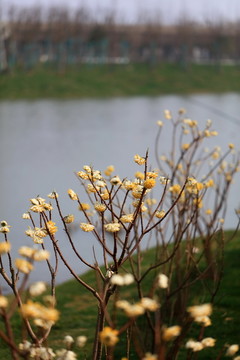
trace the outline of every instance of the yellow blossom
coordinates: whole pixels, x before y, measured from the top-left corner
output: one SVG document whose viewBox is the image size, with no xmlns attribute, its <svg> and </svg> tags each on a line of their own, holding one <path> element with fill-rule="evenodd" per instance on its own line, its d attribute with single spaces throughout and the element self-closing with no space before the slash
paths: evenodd
<svg viewBox="0 0 240 360">
<path fill-rule="evenodd" d="M 11 245 L 10 242 L 4 241 L 6 242 L 0 242 L 0 255 L 8 253 L 11 249 Z"/>
<path fill-rule="evenodd" d="M 86 165 L 84 165 L 83 168 L 86 172 L 90 174 L 92 172 L 92 168 L 90 166 Z"/>
<path fill-rule="evenodd" d="M 143 212 L 147 211 L 147 208 L 144 204 L 144 202 L 141 202 L 140 210 Z M 136 209 L 139 205 L 139 200 L 135 200 L 135 202 L 134 200 L 132 204 Z"/>
<path fill-rule="evenodd" d="M 159 120 L 158 122 L 157 120 L 157 124 L 160 128 L 161 127 L 163 126 L 163 122 Z"/>
<path fill-rule="evenodd" d="M 198 124 L 199 123 L 195 120 L 192 120 L 188 118 L 184 118 L 186 119 L 183 119 L 183 123 L 187 125 L 192 128 L 197 126 Z"/>
<path fill-rule="evenodd" d="M 235 344 L 231 345 L 230 345 L 227 350 L 226 355 L 227 356 L 234 356 L 235 354 L 239 349 L 239 345 Z"/>
<path fill-rule="evenodd" d="M 156 179 L 158 177 L 158 173 L 155 171 L 150 171 L 152 172 L 147 172 L 146 175 L 147 178 L 151 178 Z"/>
<path fill-rule="evenodd" d="M 95 193 L 100 190 L 100 188 L 96 186 L 95 186 L 92 184 L 88 184 L 87 187 L 87 191 L 90 192 Z"/>
<path fill-rule="evenodd" d="M 1 227 L 0 228 L 0 232 L 3 233 L 7 233 L 11 230 L 9 228 L 12 226 L 8 225 L 7 221 L 3 220 L 0 222 Z"/>
<path fill-rule="evenodd" d="M 20 255 L 30 258 L 32 258 L 34 253 L 36 250 L 32 248 L 25 246 L 21 246 L 23 247 L 20 247 L 18 251 Z"/>
<path fill-rule="evenodd" d="M 216 339 L 209 337 L 205 338 L 201 341 L 201 342 L 204 348 L 207 347 L 214 347 L 216 342 Z"/>
<path fill-rule="evenodd" d="M 146 160 L 146 159 L 137 154 L 134 156 L 134 160 L 138 165 L 142 165 L 145 164 Z"/>
<path fill-rule="evenodd" d="M 156 182 L 155 181 L 153 178 L 149 178 L 144 181 L 144 186 L 146 189 L 150 189 L 154 187 Z"/>
<path fill-rule="evenodd" d="M 205 327 L 211 326 L 212 322 L 211 324 L 211 318 L 210 320 L 209 316 L 205 316 L 207 315 L 203 316 L 194 317 L 194 321 L 200 324 Z"/>
<path fill-rule="evenodd" d="M 102 180 L 97 180 L 95 184 L 96 186 L 96 188 L 102 188 L 106 186 L 106 183 Z"/>
<path fill-rule="evenodd" d="M 40 204 L 36 205 L 34 205 L 30 207 L 30 210 L 37 213 L 40 212 L 44 212 L 45 210 L 44 206 Z"/>
<path fill-rule="evenodd" d="M 67 347 L 71 346 L 74 342 L 74 340 L 72 336 L 68 335 L 66 335 L 63 340 L 63 342 Z"/>
<path fill-rule="evenodd" d="M 134 215 L 132 214 L 128 214 L 124 215 L 120 218 L 121 222 L 126 223 L 132 223 L 133 219 L 134 219 Z"/>
<path fill-rule="evenodd" d="M 22 218 L 25 219 L 30 219 L 30 217 L 29 213 L 23 213 Z"/>
<path fill-rule="evenodd" d="M 195 318 L 203 316 L 210 316 L 212 312 L 212 305 L 210 303 L 206 303 L 206 304 L 191 306 L 187 308 L 187 310 L 190 314 L 192 318 Z"/>
<path fill-rule="evenodd" d="M 118 177 L 120 176 L 113 176 L 115 177 L 111 178 L 110 183 L 113 185 L 120 185 L 122 183 L 120 178 Z"/>
<path fill-rule="evenodd" d="M 87 341 L 87 337 L 83 335 L 79 336 L 76 338 L 76 345 L 80 348 L 84 347 Z"/>
<path fill-rule="evenodd" d="M 211 215 L 212 214 L 212 210 L 210 209 L 206 209 L 205 212 L 207 215 Z"/>
<path fill-rule="evenodd" d="M 168 287 L 168 281 L 169 283 L 168 277 L 164 274 L 160 273 L 157 278 L 157 282 L 159 287 L 163 289 L 169 288 Z"/>
<path fill-rule="evenodd" d="M 127 274 L 123 275 L 117 274 L 113 274 L 110 281 L 111 281 L 111 284 L 120 286 L 129 285 L 133 283 L 134 282 L 134 278 L 132 274 Z"/>
<path fill-rule="evenodd" d="M 108 191 L 106 189 L 104 192 L 100 194 L 101 198 L 104 200 L 108 200 L 110 196 Z"/>
<path fill-rule="evenodd" d="M 213 179 L 209 179 L 208 181 L 204 183 L 205 187 L 209 188 L 207 187 L 213 187 L 214 185 L 214 180 Z"/>
<path fill-rule="evenodd" d="M 47 198 L 54 199 L 58 198 L 58 193 L 57 193 L 54 191 L 52 192 L 47 195 L 49 197 Z"/>
<path fill-rule="evenodd" d="M 181 186 L 178 184 L 176 184 L 172 186 L 169 188 L 169 191 L 175 195 L 178 195 L 181 191 Z"/>
<path fill-rule="evenodd" d="M 160 183 L 163 185 L 165 185 L 169 183 L 170 181 L 171 180 L 163 176 L 162 175 L 159 179 Z"/>
<path fill-rule="evenodd" d="M 70 215 L 65 216 L 63 219 L 66 224 L 69 224 L 73 222 L 74 220 L 74 215 L 72 214 L 68 214 Z"/>
<path fill-rule="evenodd" d="M 200 182 L 197 182 L 196 186 L 197 190 L 198 191 L 202 190 L 204 188 L 204 184 Z"/>
<path fill-rule="evenodd" d="M 88 223 L 81 223 L 80 226 L 81 229 L 86 232 L 90 232 L 94 230 L 94 225 L 92 225 Z"/>
<path fill-rule="evenodd" d="M 80 171 L 78 172 L 77 173 L 77 174 L 80 178 L 85 180 L 89 179 L 88 173 L 87 175 L 84 171 Z"/>
<path fill-rule="evenodd" d="M 115 169 L 113 165 L 109 165 L 104 172 L 106 176 L 110 176 L 112 173 L 113 171 L 114 173 Z"/>
<path fill-rule="evenodd" d="M 146 199 L 146 201 L 147 205 L 151 206 L 157 203 L 157 200 L 153 198 L 150 198 Z"/>
<path fill-rule="evenodd" d="M 50 220 L 50 222 L 49 220 L 46 224 L 46 229 L 51 235 L 55 234 L 58 230 L 58 228 L 55 224 L 55 222 L 54 222 Z"/>
<path fill-rule="evenodd" d="M 118 232 L 120 230 L 121 226 L 119 223 L 107 223 L 109 224 L 105 224 L 104 227 L 106 231 L 111 232 Z"/>
<path fill-rule="evenodd" d="M 32 238 L 35 243 L 43 243 L 42 237 L 43 238 L 47 236 L 47 234 L 46 229 L 36 227 L 33 229 L 32 230 L 30 226 L 25 232 L 26 235 Z"/>
<path fill-rule="evenodd" d="M 158 356 L 154 354 L 147 352 L 142 360 L 157 360 L 158 358 Z"/>
<path fill-rule="evenodd" d="M 158 309 L 160 305 L 159 304 L 156 300 L 146 297 L 142 297 L 144 298 L 141 298 L 140 303 L 141 305 L 144 309 L 149 311 L 154 312 Z"/>
<path fill-rule="evenodd" d="M 187 150 L 189 149 L 190 145 L 189 143 L 186 143 L 182 145 L 182 150 L 186 151 Z"/>
<path fill-rule="evenodd" d="M 187 180 L 187 185 L 189 186 L 193 186 L 197 185 L 197 180 L 196 179 L 192 177 L 188 177 Z"/>
<path fill-rule="evenodd" d="M 163 328 L 163 336 L 162 334 L 163 340 L 167 342 L 172 340 L 176 337 L 180 335 L 181 331 L 181 327 L 177 325 L 173 326 L 167 328 Z"/>
<path fill-rule="evenodd" d="M 119 340 L 118 335 L 119 332 L 117 331 L 119 330 L 113 329 L 110 327 L 104 327 L 102 331 L 99 334 L 99 338 L 102 344 L 106 345 L 106 346 L 110 347 L 114 346 Z"/>
<path fill-rule="evenodd" d="M 23 317 L 26 318 L 35 318 L 43 320 L 48 321 L 56 322 L 57 321 L 59 317 L 59 313 L 56 309 L 43 306 L 42 304 L 29 300 L 26 304 L 23 304 L 20 310 Z"/>
<path fill-rule="evenodd" d="M 90 209 L 90 205 L 87 203 L 80 203 L 79 208 L 80 211 L 85 211 Z"/>
<path fill-rule="evenodd" d="M 201 351 L 204 347 L 202 343 L 198 341 L 192 340 L 192 339 L 188 341 L 187 342 L 185 346 L 187 349 L 191 349 L 194 352 Z"/>
<path fill-rule="evenodd" d="M 193 204 L 196 205 L 200 210 L 203 206 L 203 203 L 201 198 L 195 198 L 197 199 L 193 199 Z"/>
<path fill-rule="evenodd" d="M 106 209 L 107 208 L 106 205 L 99 202 L 98 202 L 94 204 L 95 211 L 96 210 L 100 212 L 104 212 Z"/>
<path fill-rule="evenodd" d="M 167 120 L 171 120 L 172 118 L 171 112 L 170 111 L 166 109 L 165 111 L 164 109 L 164 115 Z"/>
<path fill-rule="evenodd" d="M 32 204 L 33 205 L 43 205 L 45 203 L 45 199 L 44 199 L 40 197 L 36 197 L 38 198 L 34 198 L 30 199 L 30 201 Z"/>
<path fill-rule="evenodd" d="M 229 149 L 234 149 L 235 147 L 233 143 L 229 143 L 228 145 Z"/>
<path fill-rule="evenodd" d="M 133 197 L 137 199 L 139 199 L 143 196 L 142 195 L 144 188 L 142 185 L 136 185 L 133 190 L 132 193 Z"/>
<path fill-rule="evenodd" d="M 8 305 L 8 299 L 4 296 L 0 295 L 0 308 L 6 308 Z"/>
<path fill-rule="evenodd" d="M 68 194 L 71 200 L 78 200 L 78 196 L 77 195 L 72 189 L 68 189 Z"/>
<path fill-rule="evenodd" d="M 164 212 L 166 211 L 162 210 L 160 211 L 156 211 L 155 215 L 156 217 L 161 219 L 162 218 L 164 217 L 166 213 Z"/>
<path fill-rule="evenodd" d="M 137 185 L 133 183 L 133 182 L 129 180 L 125 180 L 123 183 L 123 187 L 127 190 L 131 190 Z"/>
<path fill-rule="evenodd" d="M 138 171 L 135 173 L 135 177 L 138 179 L 143 180 L 145 176 L 143 172 Z"/>
<path fill-rule="evenodd" d="M 23 259 L 18 258 L 16 259 L 15 260 L 15 265 L 17 269 L 21 272 L 26 273 L 24 274 L 29 274 L 33 269 L 33 265 L 29 262 Z"/>
<path fill-rule="evenodd" d="M 37 282 L 36 282 L 32 284 L 31 285 L 29 288 L 29 292 L 31 296 L 38 296 L 42 294 L 42 293 L 46 291 L 47 288 L 45 283 L 41 281 Z"/>
<path fill-rule="evenodd" d="M 144 314 L 145 310 L 141 303 L 137 303 L 135 304 L 129 304 L 123 309 L 126 315 L 130 318 L 138 317 L 139 316 L 143 314 Z"/>
<path fill-rule="evenodd" d="M 42 261 L 47 260 L 50 258 L 50 254 L 49 251 L 42 249 L 38 249 L 40 250 L 35 250 L 32 257 L 34 259 L 32 260 L 38 261 Z"/>
<path fill-rule="evenodd" d="M 220 155 L 218 151 L 214 151 L 211 156 L 213 159 L 217 159 L 221 156 Z"/>
</svg>

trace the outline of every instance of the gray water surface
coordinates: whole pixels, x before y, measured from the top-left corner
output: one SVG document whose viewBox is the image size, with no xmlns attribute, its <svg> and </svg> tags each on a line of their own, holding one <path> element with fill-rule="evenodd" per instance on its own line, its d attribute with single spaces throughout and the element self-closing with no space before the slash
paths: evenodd
<svg viewBox="0 0 240 360">
<path fill-rule="evenodd" d="M 231 93 L 220 95 L 169 96 L 149 97 L 118 98 L 103 100 L 75 100 L 4 101 L 0 102 L 0 149 L 1 153 L 0 162 L 1 175 L 0 198 L 0 219 L 7 220 L 12 227 L 10 235 L 10 239 L 14 248 L 24 245 L 31 245 L 30 239 L 25 236 L 24 231 L 29 223 L 21 219 L 22 213 L 29 209 L 29 199 L 38 195 L 44 197 L 54 189 L 60 194 L 60 200 L 65 214 L 76 212 L 76 208 L 67 195 L 67 189 L 72 188 L 84 195 L 73 172 L 81 170 L 84 164 L 93 165 L 95 169 L 104 170 L 108 165 L 115 164 L 116 172 L 121 178 L 128 176 L 132 178 L 137 166 L 133 161 L 134 153 L 144 154 L 149 147 L 150 163 L 156 166 L 156 162 L 154 158 L 154 142 L 156 131 L 156 121 L 164 119 L 163 111 L 169 108 L 176 115 L 179 108 L 186 107 L 188 117 L 198 120 L 200 127 L 204 127 L 207 119 L 212 119 L 214 124 L 213 128 L 219 132 L 219 136 L 211 140 L 211 145 L 219 145 L 226 150 L 229 142 L 235 143 L 239 150 L 240 112 L 240 94 Z M 234 228 L 236 224 L 235 208 L 239 207 L 239 177 L 229 197 L 229 204 L 225 228 Z M 81 254 L 89 260 L 93 261 L 91 236 L 86 235 L 81 232 Z M 34 271 L 32 279 L 37 280 L 44 278 L 48 279 L 47 273 L 41 266 L 41 271 Z M 69 272 L 61 265 L 57 281 L 62 281 L 70 277 Z M 167 152 L 171 134 L 165 134 L 161 144 L 163 152 Z M 71 261 L 79 273 L 83 268 L 73 256 Z M 69 253 L 69 245 L 64 238 L 61 246 L 65 252 Z"/>
</svg>

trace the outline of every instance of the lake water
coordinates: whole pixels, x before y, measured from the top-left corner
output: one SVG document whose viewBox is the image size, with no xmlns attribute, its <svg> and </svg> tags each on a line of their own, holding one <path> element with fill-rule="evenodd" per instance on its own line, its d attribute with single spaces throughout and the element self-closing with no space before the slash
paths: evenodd
<svg viewBox="0 0 240 360">
<path fill-rule="evenodd" d="M 7 220 L 12 227 L 10 235 L 10 239 L 15 249 L 22 245 L 30 245 L 30 240 L 25 236 L 24 231 L 28 225 L 26 221 L 21 219 L 22 213 L 29 209 L 29 199 L 38 195 L 44 197 L 54 189 L 60 194 L 64 214 L 76 212 L 74 204 L 69 199 L 67 195 L 67 189 L 72 188 L 83 194 L 78 181 L 73 172 L 80 170 L 84 164 L 91 164 L 96 169 L 104 170 L 110 164 L 115 165 L 117 174 L 121 177 L 133 177 L 134 172 L 138 170 L 137 165 L 133 163 L 133 157 L 135 153 L 144 154 L 149 147 L 151 165 L 155 166 L 154 151 L 154 142 L 156 131 L 156 121 L 163 119 L 163 110 L 170 109 L 175 115 L 180 107 L 186 108 L 188 117 L 198 120 L 200 127 L 204 126 L 207 119 L 213 119 L 214 127 L 219 133 L 219 137 L 209 140 L 226 150 L 228 142 L 233 142 L 239 149 L 240 111 L 240 94 L 231 93 L 220 95 L 169 96 L 120 98 L 101 100 L 70 100 L 8 101 L 0 101 L 0 149 L 1 153 L 0 162 L 1 175 L 0 198 L 0 219 Z M 236 224 L 235 208 L 239 207 L 239 176 L 229 197 L 229 208 L 226 220 L 226 228 L 233 228 Z M 80 232 L 76 241 L 81 242 L 81 255 L 92 261 L 92 238 Z M 41 270 L 33 272 L 33 280 L 49 278 L 41 266 Z M 68 271 L 60 265 L 58 282 L 70 277 Z M 170 134 L 166 134 L 161 144 L 163 152 L 167 151 Z M 66 254 L 70 248 L 64 238 L 62 246 Z M 83 267 L 76 262 L 76 269 L 79 273 Z"/>
</svg>

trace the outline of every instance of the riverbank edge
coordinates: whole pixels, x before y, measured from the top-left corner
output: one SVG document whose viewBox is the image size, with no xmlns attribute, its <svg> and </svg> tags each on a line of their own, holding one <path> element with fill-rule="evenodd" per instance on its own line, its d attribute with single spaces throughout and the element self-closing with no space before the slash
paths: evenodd
<svg viewBox="0 0 240 360">
<path fill-rule="evenodd" d="M 0 100 L 15 100 L 56 99 L 102 98 L 140 96 L 153 96 L 174 94 L 185 95 L 190 94 L 240 92 L 240 66 L 195 65 L 184 67 L 177 64 L 160 64 L 153 66 L 145 64 L 111 65 L 92 65 L 68 66 L 64 68 L 45 64 L 36 68 L 30 70 L 16 69 L 14 71 L 6 73 L 0 75 Z"/>
</svg>

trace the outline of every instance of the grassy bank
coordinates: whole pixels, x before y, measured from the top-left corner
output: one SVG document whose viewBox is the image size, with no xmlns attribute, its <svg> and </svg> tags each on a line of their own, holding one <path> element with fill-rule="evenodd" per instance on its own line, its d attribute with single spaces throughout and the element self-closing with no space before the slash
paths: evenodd
<svg viewBox="0 0 240 360">
<path fill-rule="evenodd" d="M 212 317 L 212 326 L 206 328 L 205 332 L 205 336 L 210 336 L 217 339 L 216 345 L 213 349 L 208 349 L 199 353 L 198 359 L 217 359 L 216 355 L 224 344 L 230 344 L 239 343 L 239 338 L 240 326 L 239 319 L 240 315 L 239 302 L 240 273 L 239 266 L 240 244 L 240 233 L 234 240 L 226 245 L 225 256 L 225 268 L 222 281 L 219 292 L 215 300 L 214 309 Z M 94 336 L 94 329 L 96 321 L 97 306 L 93 296 L 88 293 L 85 289 L 81 287 L 74 281 L 69 281 L 58 286 L 57 289 L 58 302 L 57 307 L 61 313 L 60 320 L 55 324 L 50 337 L 49 342 L 54 349 L 63 347 L 62 340 L 65 335 L 70 335 L 74 337 L 81 335 L 85 335 L 89 338 L 85 350 L 78 350 L 79 358 L 81 359 L 85 358 L 83 355 L 86 351 L 86 359 L 91 359 L 91 346 Z M 205 294 L 196 287 L 191 295 L 192 299 L 189 299 L 189 303 L 201 303 L 209 301 L 207 293 Z M 121 297 L 130 300 L 137 299 L 136 289 L 131 286 L 121 290 Z M 155 255 L 155 249 L 150 249 L 145 255 L 143 266 L 147 269 Z M 6 360 L 11 359 L 5 346 L 0 340 L 0 358 Z M 91 270 L 82 277 L 88 283 L 95 284 L 95 275 Z M 117 346 L 119 350 L 119 355 L 115 358 L 120 360 L 124 352 L 124 345 L 121 341 Z M 189 334 L 188 338 L 197 336 L 199 330 L 193 327 Z M 15 335 L 20 331 L 18 316 L 15 319 Z M 147 291 L 151 282 L 148 278 L 144 285 L 144 291 Z M 180 360 L 186 359 L 185 349 L 179 357 Z M 226 239 L 231 237 L 232 233 L 229 232 L 224 235 Z M 134 359 L 133 355 L 129 358 Z"/>
<path fill-rule="evenodd" d="M 0 75 L 0 99 L 27 99 L 50 98 L 59 98 L 63 99 L 74 98 L 97 97 L 131 96 L 136 95 L 147 95 L 151 96 L 174 93 L 178 94 L 212 92 L 240 92 L 240 68 L 237 66 L 221 66 L 221 68 L 215 66 L 193 65 L 185 71 L 180 65 L 168 64 L 161 64 L 154 67 L 147 65 L 100 65 L 96 66 L 90 65 L 70 66 L 65 69 L 60 70 L 46 65 L 29 71 L 19 69 L 11 72 Z"/>
</svg>

